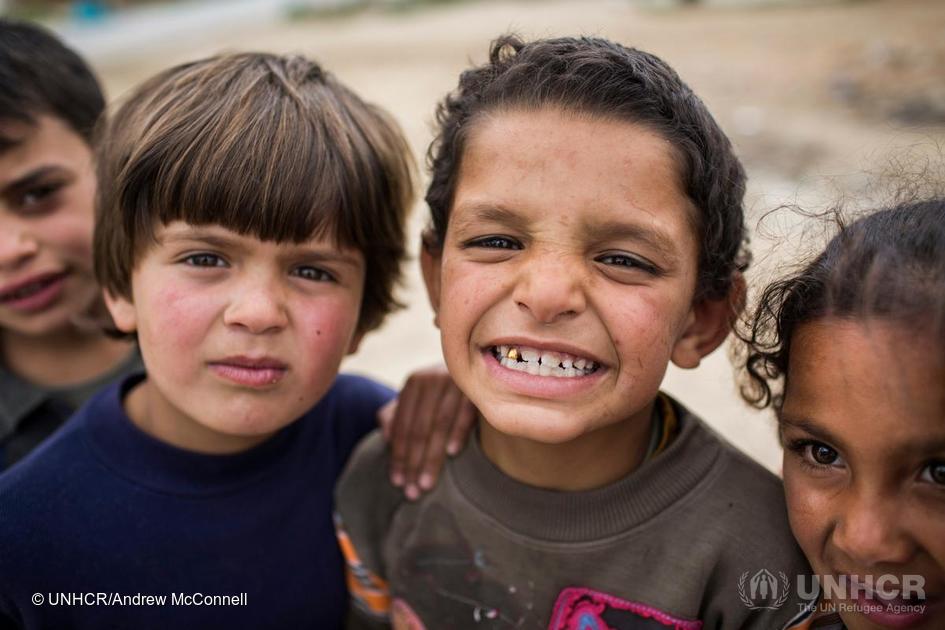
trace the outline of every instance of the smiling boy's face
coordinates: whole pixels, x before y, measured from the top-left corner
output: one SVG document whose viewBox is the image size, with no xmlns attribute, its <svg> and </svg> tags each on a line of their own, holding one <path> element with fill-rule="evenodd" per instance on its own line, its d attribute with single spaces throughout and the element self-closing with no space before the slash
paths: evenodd
<svg viewBox="0 0 945 630">
<path fill-rule="evenodd" d="M 303 414 L 323 396 L 336 377 L 342 358 L 356 348 L 360 336 L 356 330 L 364 283 L 364 260 L 359 251 L 338 248 L 327 238 L 315 238 L 299 244 L 267 242 L 217 226 L 194 226 L 177 220 L 156 230 L 157 242 L 139 258 L 132 275 L 132 299 L 107 297 L 109 309 L 120 330 L 136 332 L 149 377 L 126 399 L 126 408 L 135 423 L 163 440 L 180 447 L 203 452 L 236 452 L 260 442 Z"/>
<path fill-rule="evenodd" d="M 99 294 L 92 269 L 92 235 L 94 216 L 95 177 L 92 166 L 92 152 L 87 143 L 61 120 L 50 116 L 39 116 L 34 124 L 3 122 L 3 135 L 16 140 L 13 146 L 0 153 L 0 328 L 9 333 L 31 336 L 47 335 L 72 325 L 73 319 L 86 311 Z"/>
<path fill-rule="evenodd" d="M 424 257 L 425 273 L 441 331 L 444 354 L 452 377 L 492 427 L 503 434 L 546 443 L 563 443 L 605 426 L 647 418 L 669 360 L 692 368 L 725 337 L 726 321 L 693 305 L 697 279 L 698 243 L 692 226 L 694 210 L 680 187 L 678 169 L 668 143 L 659 135 L 627 122 L 577 117 L 547 110 L 498 113 L 477 122 L 467 142 L 442 251 Z"/>
</svg>

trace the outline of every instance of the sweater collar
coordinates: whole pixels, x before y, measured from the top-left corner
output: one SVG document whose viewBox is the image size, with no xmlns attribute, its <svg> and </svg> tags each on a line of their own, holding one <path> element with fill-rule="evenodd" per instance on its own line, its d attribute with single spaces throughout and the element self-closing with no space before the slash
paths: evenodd
<svg viewBox="0 0 945 630">
<path fill-rule="evenodd" d="M 593 541 L 624 533 L 661 513 L 694 489 L 708 474 L 721 453 L 721 444 L 699 419 L 674 402 L 679 434 L 670 444 L 627 476 L 609 485 L 589 491 L 567 492 L 548 490 L 524 484 L 504 474 L 484 455 L 477 439 L 471 439 L 464 452 L 451 462 L 451 477 L 459 492 L 488 515 L 515 531 L 529 537 L 552 542 L 572 542 Z"/>
<path fill-rule="evenodd" d="M 298 422 L 289 425 L 261 444 L 241 453 L 221 455 L 193 452 L 167 444 L 141 431 L 128 417 L 123 408 L 122 401 L 125 395 L 146 377 L 142 372 L 128 377 L 121 382 L 109 387 L 91 400 L 79 413 L 87 424 L 90 446 L 101 462 L 121 476 L 150 489 L 180 495 L 205 495 L 234 490 L 268 475 L 292 442 L 292 437 L 298 430 Z"/>
</svg>

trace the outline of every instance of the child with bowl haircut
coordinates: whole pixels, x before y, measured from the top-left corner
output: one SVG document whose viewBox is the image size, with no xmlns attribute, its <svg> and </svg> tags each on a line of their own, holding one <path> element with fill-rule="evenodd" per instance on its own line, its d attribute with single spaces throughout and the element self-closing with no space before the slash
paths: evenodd
<svg viewBox="0 0 945 630">
<path fill-rule="evenodd" d="M 784 451 L 783 471 L 789 518 L 793 532 L 824 587 L 825 602 L 819 627 L 939 629 L 945 627 L 945 198 L 899 202 L 841 227 L 822 253 L 793 274 L 765 289 L 745 334 L 744 395 L 752 404 L 776 409 Z"/>
<path fill-rule="evenodd" d="M 217 57 L 169 68 L 136 89 L 107 124 L 96 160 L 100 185 L 95 239 L 95 267 L 117 330 L 137 338 L 146 369 L 98 393 L 52 438 L 0 478 L 0 628 L 339 628 L 346 603 L 342 558 L 332 526 L 332 488 L 355 443 L 375 425 L 375 414 L 393 393 L 368 379 L 338 375 L 340 363 L 396 304 L 392 293 L 404 254 L 404 221 L 412 198 L 411 159 L 398 128 L 384 112 L 366 103 L 314 63 L 301 57 L 244 53 Z"/>
<path fill-rule="evenodd" d="M 668 363 L 692 369 L 727 337 L 742 290 L 744 173 L 727 139 L 699 99 L 664 62 L 649 54 L 594 37 L 524 41 L 507 35 L 493 43 L 487 63 L 467 70 L 438 110 L 438 135 L 431 150 L 432 178 L 426 197 L 434 217 L 421 260 L 450 375 L 481 412 L 477 435 L 447 467 L 436 489 L 416 503 L 406 503 L 383 478 L 387 455 L 380 437 L 369 438 L 356 451 L 338 487 L 336 524 L 348 564 L 353 625 L 411 628 L 781 628 L 803 621 L 811 608 L 794 591 L 796 576 L 809 570 L 789 531 L 780 481 L 717 436 L 696 415 L 658 390 Z"/>
<path fill-rule="evenodd" d="M 16 463 L 60 426 L 82 402 L 107 383 L 142 367 L 132 343 L 107 337 L 89 321 L 101 301 L 92 266 L 92 236 L 94 217 L 95 176 L 92 161 L 93 130 L 106 105 L 98 82 L 83 60 L 44 28 L 30 23 L 0 18 L 0 248 L 0 471 Z"/>
</svg>

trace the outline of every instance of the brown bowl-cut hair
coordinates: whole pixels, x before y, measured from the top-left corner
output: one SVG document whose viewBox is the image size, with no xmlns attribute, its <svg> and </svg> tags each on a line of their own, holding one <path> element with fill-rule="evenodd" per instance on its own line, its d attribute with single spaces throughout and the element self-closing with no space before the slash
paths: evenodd
<svg viewBox="0 0 945 630">
<path fill-rule="evenodd" d="M 365 289 L 357 327 L 362 333 L 378 327 L 389 312 L 400 306 L 394 295 L 405 256 L 405 222 L 413 197 L 413 161 L 407 144 L 396 124 L 384 111 L 363 101 L 313 61 L 299 56 L 244 53 L 218 56 L 165 69 L 133 91 L 103 127 L 97 156 L 98 194 L 94 245 L 96 274 L 101 285 L 112 294 L 131 299 L 131 275 L 137 261 L 154 242 L 155 227 L 179 220 L 195 225 L 216 225 L 266 241 L 296 243 L 327 234 L 337 245 L 359 249 L 366 261 Z"/>
</svg>

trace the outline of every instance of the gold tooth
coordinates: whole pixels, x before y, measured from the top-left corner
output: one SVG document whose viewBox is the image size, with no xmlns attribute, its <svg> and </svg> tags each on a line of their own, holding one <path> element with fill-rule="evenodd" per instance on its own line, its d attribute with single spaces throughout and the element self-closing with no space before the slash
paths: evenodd
<svg viewBox="0 0 945 630">
<path fill-rule="evenodd" d="M 507 354 L 508 359 L 517 361 L 518 359 L 518 353 L 517 349 L 513 347 L 514 348 L 510 348 Z"/>
</svg>

